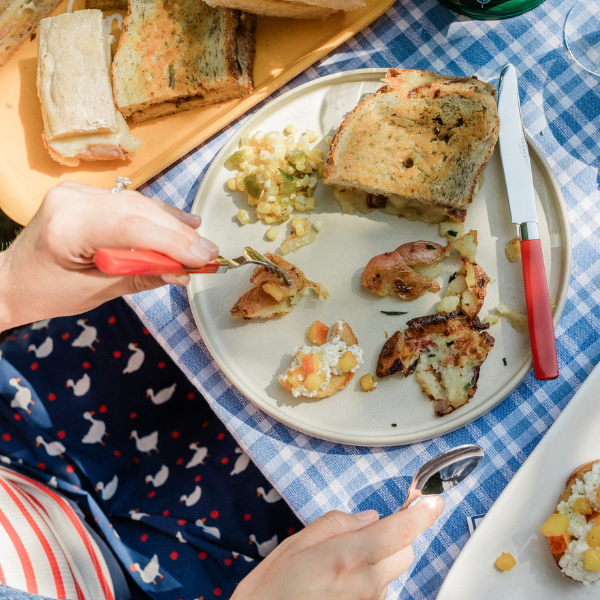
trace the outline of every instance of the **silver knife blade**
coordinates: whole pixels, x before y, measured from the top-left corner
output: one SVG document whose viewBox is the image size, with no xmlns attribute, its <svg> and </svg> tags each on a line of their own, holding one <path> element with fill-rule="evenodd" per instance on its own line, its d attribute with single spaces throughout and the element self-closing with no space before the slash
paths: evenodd
<svg viewBox="0 0 600 600">
<path fill-rule="evenodd" d="M 498 113 L 500 122 L 499 137 L 501 156 L 512 222 L 520 225 L 524 223 L 537 223 L 537 217 L 530 159 L 522 123 L 516 68 L 508 62 L 502 69 L 498 89 L 499 96 L 498 103 Z"/>
</svg>

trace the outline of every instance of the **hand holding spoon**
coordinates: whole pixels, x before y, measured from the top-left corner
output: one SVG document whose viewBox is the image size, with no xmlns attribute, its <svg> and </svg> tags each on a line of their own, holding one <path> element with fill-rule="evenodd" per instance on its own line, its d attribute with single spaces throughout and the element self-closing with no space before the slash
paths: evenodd
<svg viewBox="0 0 600 600">
<path fill-rule="evenodd" d="M 453 487 L 465 479 L 478 465 L 484 455 L 483 449 L 477 445 L 468 444 L 456 447 L 435 457 L 420 468 L 412 479 L 406 500 L 399 510 L 405 510 L 416 499 L 424 495 L 439 494 Z"/>
</svg>

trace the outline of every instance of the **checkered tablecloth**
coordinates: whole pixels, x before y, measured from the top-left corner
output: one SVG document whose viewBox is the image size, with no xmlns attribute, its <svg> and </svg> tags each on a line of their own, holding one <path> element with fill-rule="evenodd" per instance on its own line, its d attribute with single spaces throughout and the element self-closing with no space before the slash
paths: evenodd
<svg viewBox="0 0 600 600">
<path fill-rule="evenodd" d="M 335 72 L 366 67 L 400 66 L 460 75 L 475 73 L 492 83 L 506 61 L 514 63 L 520 76 L 523 119 L 527 130 L 547 158 L 562 188 L 572 227 L 573 263 L 569 294 L 560 325 L 556 331 L 561 376 L 555 381 L 539 383 L 530 374 L 514 393 L 485 416 L 455 432 L 430 441 L 397 448 L 375 449 L 337 445 L 296 432 L 265 415 L 233 388 L 212 359 L 194 325 L 185 290 L 168 287 L 129 298 L 130 303 L 153 334 L 202 393 L 242 446 L 306 523 L 332 509 L 355 511 L 373 507 L 386 516 L 403 502 L 411 476 L 420 465 L 438 453 L 459 444 L 474 442 L 482 445 L 487 456 L 473 478 L 447 493 L 447 509 L 434 528 L 424 533 L 415 543 L 415 560 L 408 572 L 391 586 L 388 598 L 434 599 L 445 576 L 468 537 L 467 517 L 486 512 L 600 358 L 600 220 L 598 183 L 600 164 L 600 80 L 581 69 L 570 57 L 564 43 L 564 22 L 574 0 L 549 0 L 526 15 L 503 21 L 477 21 L 459 16 L 433 0 L 399 0 L 383 17 L 287 85 L 281 92 L 315 78 Z M 206 168 L 227 139 L 238 132 L 242 118 L 144 187 L 144 193 L 189 210 Z"/>
</svg>

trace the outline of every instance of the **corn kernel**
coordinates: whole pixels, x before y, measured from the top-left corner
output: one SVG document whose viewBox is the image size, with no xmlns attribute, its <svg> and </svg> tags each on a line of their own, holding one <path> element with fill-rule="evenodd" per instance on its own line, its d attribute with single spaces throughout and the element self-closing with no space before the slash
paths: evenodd
<svg viewBox="0 0 600 600">
<path fill-rule="evenodd" d="M 306 210 L 306 205 L 295 200 L 294 205 L 295 210 L 296 210 L 300 212 L 305 212 Z"/>
<path fill-rule="evenodd" d="M 270 213 L 270 206 L 268 202 L 262 201 L 258 204 L 258 211 L 266 214 Z"/>
<path fill-rule="evenodd" d="M 366 392 L 373 391 L 377 385 L 373 377 L 370 373 L 368 373 L 360 377 L 360 383 L 362 390 Z"/>
<path fill-rule="evenodd" d="M 315 142 L 318 138 L 318 134 L 316 131 L 312 130 L 307 130 L 304 135 L 308 136 L 308 141 L 311 143 Z"/>
<path fill-rule="evenodd" d="M 278 220 L 274 217 L 270 216 L 267 216 L 263 218 L 267 224 L 271 224 L 276 222 Z"/>
<path fill-rule="evenodd" d="M 273 215 L 277 216 L 281 215 L 282 211 L 282 208 L 280 204 L 278 203 L 274 203 L 271 208 L 271 211 Z"/>
<path fill-rule="evenodd" d="M 306 210 L 314 210 L 316 207 L 316 199 L 313 197 L 308 197 L 305 204 Z"/>
<path fill-rule="evenodd" d="M 324 139 L 325 144 L 328 146 L 330 146 L 333 140 L 334 139 L 330 136 L 326 136 Z"/>
<path fill-rule="evenodd" d="M 294 225 L 293 223 L 293 227 L 297 237 L 303 237 L 305 234 L 305 230 L 304 225 L 302 222 L 298 222 Z"/>
<path fill-rule="evenodd" d="M 241 148 L 245 146 L 249 146 L 251 141 L 251 135 L 248 133 L 244 133 L 241 138 L 240 141 L 240 148 Z"/>
<path fill-rule="evenodd" d="M 266 134 L 263 139 L 263 144 L 264 144 L 271 146 L 277 144 L 280 140 L 281 133 L 275 131 L 271 131 Z"/>
<path fill-rule="evenodd" d="M 294 124 L 290 124 L 285 128 L 284 133 L 288 134 L 288 136 L 297 133 L 298 129 L 298 127 Z"/>
<path fill-rule="evenodd" d="M 259 130 L 251 137 L 251 144 L 252 142 L 255 146 L 256 145 L 260 144 L 264 136 L 263 132 Z"/>
<path fill-rule="evenodd" d="M 279 226 L 273 226 L 268 229 L 266 236 L 267 238 L 272 241 L 276 240 L 279 234 L 280 228 Z"/>
<path fill-rule="evenodd" d="M 321 219 L 317 219 L 312 225 L 314 229 L 318 232 L 319 232 L 323 229 L 324 225 L 323 221 Z"/>
<path fill-rule="evenodd" d="M 240 224 L 244 225 L 250 222 L 250 217 L 249 212 L 243 209 L 240 209 L 237 214 L 237 218 Z"/>
<path fill-rule="evenodd" d="M 312 149 L 312 153 L 313 157 L 320 159 L 322 159 L 324 156 L 324 152 L 317 148 Z"/>
<path fill-rule="evenodd" d="M 295 216 L 292 220 L 291 224 L 293 228 L 296 224 L 303 223 L 303 218 L 299 216 Z"/>
<path fill-rule="evenodd" d="M 236 191 L 237 189 L 237 184 L 235 178 L 231 178 L 227 179 L 227 186 L 230 191 Z"/>
</svg>

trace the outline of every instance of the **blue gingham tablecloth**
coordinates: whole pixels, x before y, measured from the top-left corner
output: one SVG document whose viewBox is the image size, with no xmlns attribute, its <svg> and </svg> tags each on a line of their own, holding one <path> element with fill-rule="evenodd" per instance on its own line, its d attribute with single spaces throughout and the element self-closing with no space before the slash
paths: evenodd
<svg viewBox="0 0 600 600">
<path fill-rule="evenodd" d="M 505 400 L 486 415 L 459 430 L 430 441 L 402 447 L 380 449 L 346 446 L 322 441 L 290 429 L 262 413 L 231 385 L 221 372 L 204 345 L 194 323 L 185 291 L 171 286 L 127 298 L 151 332 L 205 397 L 239 442 L 305 523 L 332 509 L 356 511 L 375 507 L 383 516 L 392 512 L 403 502 L 411 477 L 419 466 L 440 452 L 463 443 L 479 443 L 487 456 L 473 476 L 446 494 L 447 509 L 434 528 L 421 535 L 415 543 L 415 561 L 406 574 L 390 586 L 388 598 L 434 599 L 445 576 L 469 536 L 467 517 L 486 512 L 600 359 L 600 219 L 598 186 L 600 163 L 600 80 L 580 68 L 570 57 L 564 43 L 564 22 L 574 0 L 549 0 L 525 15 L 502 21 L 476 21 L 453 13 L 434 0 L 400 0 L 380 19 L 284 87 L 279 93 L 320 76 L 356 68 L 397 66 L 431 70 L 456 75 L 474 74 L 493 83 L 505 61 L 513 62 L 519 72 L 524 125 L 546 157 L 562 188 L 572 227 L 573 263 L 569 294 L 561 321 L 556 331 L 561 376 L 556 381 L 538 382 L 531 375 Z M 143 187 L 142 192 L 189 211 L 206 168 L 229 137 L 239 134 L 242 118 Z"/>
</svg>

